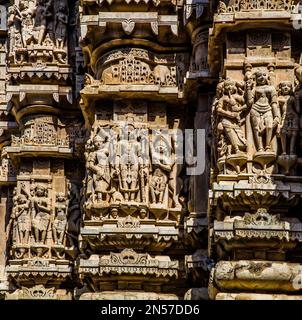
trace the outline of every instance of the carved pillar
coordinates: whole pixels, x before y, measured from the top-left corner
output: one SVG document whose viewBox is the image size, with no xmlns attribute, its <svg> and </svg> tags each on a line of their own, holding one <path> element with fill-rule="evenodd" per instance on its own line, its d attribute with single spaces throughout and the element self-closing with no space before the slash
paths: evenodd
<svg viewBox="0 0 302 320">
<path fill-rule="evenodd" d="M 192 122 L 187 123 L 187 128 L 194 128 L 194 135 L 195 139 L 193 153 L 196 160 L 194 165 L 191 164 L 190 169 L 195 167 L 195 171 L 189 178 L 189 182 L 188 215 L 185 219 L 185 241 L 190 249 L 185 258 L 185 263 L 188 280 L 188 282 L 191 287 L 185 294 L 184 299 L 193 300 L 204 300 L 208 299 L 208 292 L 207 288 L 209 272 L 211 265 L 206 248 L 208 239 L 207 216 L 210 167 L 211 157 L 211 135 L 210 124 L 211 97 L 209 93 L 213 90 L 213 82 L 208 63 L 208 27 L 205 23 L 209 17 L 210 11 L 207 1 L 198 2 L 195 7 L 187 1 L 185 8 L 187 17 L 189 8 L 191 5 L 191 11 L 196 13 L 195 20 L 191 14 L 187 26 L 188 30 L 194 29 L 191 33 L 192 50 L 189 70 L 186 75 L 185 86 L 186 97 L 190 106 Z"/>
<path fill-rule="evenodd" d="M 212 185 L 209 198 L 210 203 L 209 218 L 211 257 L 218 262 L 212 270 L 209 289 L 211 299 L 240 299 L 246 297 L 253 299 L 262 296 L 264 291 L 270 299 L 284 298 L 284 294 L 294 294 L 301 288 L 295 284 L 301 276 L 295 271 L 302 267 L 292 259 L 299 250 L 299 237 L 302 232 L 299 211 L 301 193 L 298 162 L 300 155 L 298 136 L 300 116 L 296 92 L 298 88 L 295 78 L 295 55 L 292 49 L 295 44 L 287 28 L 292 28 L 291 19 L 294 14 L 295 2 L 288 5 L 271 0 L 262 3 L 247 1 L 239 5 L 236 1 L 230 1 L 228 6 L 220 2 L 210 35 L 210 52 L 212 72 L 219 72 L 223 76 L 218 84 L 212 108 L 213 151 L 215 160 L 212 170 Z M 277 274 L 286 268 L 287 278 L 283 280 Z M 245 26 L 239 30 L 242 22 Z M 271 281 L 266 277 L 269 273 Z M 225 47 L 220 44 L 226 42 Z"/>
<path fill-rule="evenodd" d="M 75 154 L 76 139 L 81 137 L 80 131 L 81 123 L 74 121 L 78 113 L 72 105 L 73 94 L 71 84 L 72 76 L 71 71 L 72 55 L 69 55 L 68 47 L 72 42 L 73 32 L 67 33 L 70 24 L 69 15 L 75 9 L 69 8 L 67 0 L 34 1 L 17 1 L 9 8 L 8 21 L 10 45 L 8 71 L 9 83 L 6 90 L 11 112 L 19 126 L 19 131 L 11 136 L 11 144 L 5 148 L 7 155 L 13 162 L 17 175 L 17 182 L 12 199 L 13 204 L 9 218 L 8 231 L 10 239 L 6 271 L 11 284 L 12 291 L 5 298 L 10 299 L 71 299 L 71 292 L 65 289 L 65 282 L 72 280 L 74 259 L 77 253 L 77 224 L 80 217 L 79 208 L 79 192 L 77 185 L 81 178 L 75 165 L 72 175 L 68 169 L 70 160 Z"/>
<path fill-rule="evenodd" d="M 181 241 L 183 222 L 185 213 L 182 163 L 177 162 L 177 150 L 181 144 L 182 132 L 176 131 L 184 128 L 186 106 L 183 97 L 183 80 L 189 64 L 187 51 L 183 46 L 180 53 L 171 51 L 162 31 L 168 33 L 172 43 L 177 43 L 180 39 L 184 39 L 184 34 L 178 36 L 177 15 L 166 15 L 176 9 L 172 3 L 158 3 L 156 11 L 151 11 L 142 3 L 134 4 L 138 13 L 133 14 L 125 10 L 126 6 L 115 3 L 110 4 L 110 13 L 96 1 L 88 4 L 84 1 L 82 7 L 81 28 L 82 44 L 86 65 L 90 66 L 85 77 L 85 84 L 81 94 L 81 107 L 90 136 L 85 148 L 86 166 L 86 174 L 83 191 L 84 197 L 84 218 L 81 233 L 81 249 L 83 254 L 80 260 L 78 272 L 83 287 L 79 299 L 105 299 L 108 294 L 127 299 L 129 289 L 134 297 L 155 299 L 180 298 L 184 296 L 184 274 L 180 267 L 184 260 L 184 248 Z M 120 40 L 117 48 L 116 37 L 123 39 L 126 33 L 128 40 Z M 150 26 L 150 28 L 143 27 L 142 23 Z M 105 29 L 107 36 L 102 36 Z M 153 8 L 154 2 L 148 4 Z"/>
</svg>

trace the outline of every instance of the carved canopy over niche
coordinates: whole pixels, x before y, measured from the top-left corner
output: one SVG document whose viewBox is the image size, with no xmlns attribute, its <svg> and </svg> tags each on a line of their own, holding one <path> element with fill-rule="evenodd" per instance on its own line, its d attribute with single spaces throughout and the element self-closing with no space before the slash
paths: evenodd
<svg viewBox="0 0 302 320">
<path fill-rule="evenodd" d="M 112 51 L 98 59 L 95 65 L 96 75 L 96 79 L 103 85 L 116 85 L 131 84 L 136 85 L 141 84 L 148 85 L 148 84 L 166 87 L 173 87 L 181 85 L 185 72 L 184 55 L 180 54 L 174 54 L 156 55 L 147 50 L 138 48 L 125 48 Z"/>
</svg>

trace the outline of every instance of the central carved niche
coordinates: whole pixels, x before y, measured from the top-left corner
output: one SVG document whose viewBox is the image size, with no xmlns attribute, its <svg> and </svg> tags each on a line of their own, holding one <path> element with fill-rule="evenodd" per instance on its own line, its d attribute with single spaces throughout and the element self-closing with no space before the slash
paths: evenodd
<svg viewBox="0 0 302 320">
<path fill-rule="evenodd" d="M 172 139 L 169 135 L 152 135 L 150 129 L 136 126 L 132 123 L 127 123 L 123 125 L 116 125 L 106 126 L 96 125 L 92 131 L 91 136 L 86 145 L 86 165 L 87 173 L 85 181 L 85 209 L 87 218 L 93 216 L 96 220 L 109 215 L 112 219 L 127 214 L 138 214 L 141 219 L 153 216 L 157 219 L 166 219 L 179 220 L 182 209 L 176 193 L 176 170 L 175 157 Z"/>
</svg>

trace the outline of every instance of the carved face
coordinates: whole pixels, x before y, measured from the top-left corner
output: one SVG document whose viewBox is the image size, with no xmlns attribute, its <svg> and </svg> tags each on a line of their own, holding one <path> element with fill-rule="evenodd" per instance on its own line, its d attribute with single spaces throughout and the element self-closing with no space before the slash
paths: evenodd
<svg viewBox="0 0 302 320">
<path fill-rule="evenodd" d="M 264 72 L 257 72 L 256 75 L 256 83 L 259 85 L 264 85 L 268 83 L 268 75 Z"/>
<path fill-rule="evenodd" d="M 19 203 L 21 204 L 25 204 L 27 200 L 25 196 L 24 195 L 20 195 L 19 198 Z"/>
<path fill-rule="evenodd" d="M 128 125 L 128 137 L 129 141 L 133 141 L 136 140 L 136 134 L 134 126 L 130 125 Z"/>
<path fill-rule="evenodd" d="M 45 188 L 43 186 L 39 186 L 39 184 L 36 188 L 36 195 L 39 197 L 41 197 L 45 195 Z"/>
<path fill-rule="evenodd" d="M 23 10 L 30 8 L 29 7 L 28 1 L 24 1 L 20 3 L 20 9 Z"/>
<path fill-rule="evenodd" d="M 102 146 L 104 141 L 100 136 L 95 136 L 94 140 L 93 138 L 93 143 L 94 145 L 97 150 L 101 149 Z"/>
<path fill-rule="evenodd" d="M 161 170 L 157 168 L 154 172 L 154 176 L 160 177 L 164 176 Z"/>
<path fill-rule="evenodd" d="M 281 94 L 283 95 L 287 95 L 291 93 L 292 91 L 292 83 L 288 81 L 283 81 L 285 82 L 281 82 L 280 85 Z"/>
<path fill-rule="evenodd" d="M 142 209 L 140 212 L 140 216 L 143 220 L 145 218 L 147 214 L 146 210 Z"/>
<path fill-rule="evenodd" d="M 225 93 L 227 94 L 231 93 L 231 94 L 236 92 L 236 87 L 235 82 L 231 81 L 226 81 L 225 84 L 224 89 L 225 87 Z"/>
<path fill-rule="evenodd" d="M 59 6 L 58 11 L 62 13 L 65 13 L 65 5 L 61 3 Z"/>
</svg>

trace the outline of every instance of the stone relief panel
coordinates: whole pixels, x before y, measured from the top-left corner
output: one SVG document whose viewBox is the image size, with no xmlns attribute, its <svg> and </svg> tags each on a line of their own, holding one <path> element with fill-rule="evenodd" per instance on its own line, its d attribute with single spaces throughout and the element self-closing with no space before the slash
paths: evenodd
<svg viewBox="0 0 302 320">
<path fill-rule="evenodd" d="M 8 10 L 8 24 L 10 40 L 9 49 L 9 58 L 11 63 L 18 65 L 26 63 L 40 63 L 38 64 L 52 63 L 67 64 L 67 38 L 68 16 L 68 8 L 66 0 L 49 0 L 45 1 L 39 0 L 15 0 L 13 5 Z"/>
<path fill-rule="evenodd" d="M 93 211 L 103 212 L 98 219 L 108 215 L 115 219 L 118 215 L 120 210 L 124 212 L 122 216 L 126 214 L 136 214 L 143 219 L 152 216 L 157 219 L 166 219 L 179 220 L 182 207 L 179 202 L 176 190 L 176 169 L 174 156 L 171 135 L 152 135 L 148 128 L 138 127 L 134 124 L 128 123 L 123 125 L 102 126 L 96 125 L 92 131 L 90 139 L 87 141 L 85 154 L 87 174 L 85 180 L 85 204 L 86 216 L 91 215 Z"/>
<path fill-rule="evenodd" d="M 13 207 L 8 227 L 8 230 L 11 235 L 11 254 L 10 258 L 18 260 L 23 259 L 65 259 L 72 256 L 77 244 L 77 237 L 79 230 L 80 217 L 79 200 L 79 192 L 74 184 L 65 182 L 65 186 L 61 184 L 62 191 L 57 191 L 56 186 L 57 182 L 50 177 L 39 177 L 29 176 L 28 178 L 19 176 L 17 186 L 14 190 L 13 197 Z"/>
<path fill-rule="evenodd" d="M 265 174 L 280 173 L 288 175 L 294 173 L 293 169 L 297 162 L 297 137 L 300 126 L 300 112 L 298 102 L 295 94 L 297 87 L 294 82 L 282 80 L 277 83 L 275 74 L 271 67 L 265 68 L 254 68 L 250 65 L 246 65 L 244 80 L 240 81 L 227 79 L 221 79 L 217 86 L 216 93 L 212 108 L 212 124 L 216 146 L 217 165 L 220 172 L 229 173 L 233 172 L 237 173 L 248 172 L 255 174 Z M 252 160 L 252 167 L 246 166 Z"/>
</svg>

